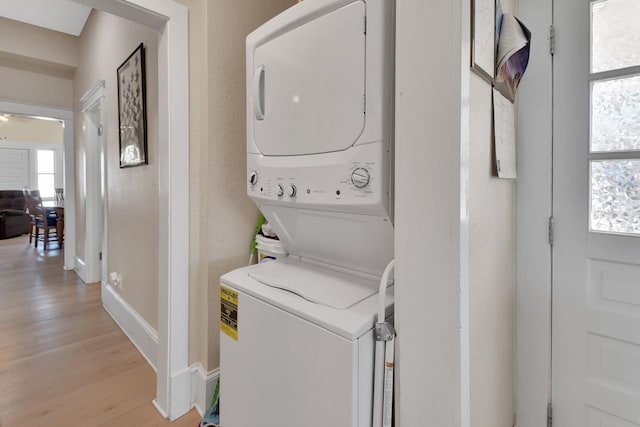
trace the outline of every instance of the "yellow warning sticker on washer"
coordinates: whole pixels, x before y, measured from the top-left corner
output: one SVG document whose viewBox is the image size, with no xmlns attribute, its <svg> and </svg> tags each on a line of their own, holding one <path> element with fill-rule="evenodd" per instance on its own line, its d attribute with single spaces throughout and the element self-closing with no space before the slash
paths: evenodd
<svg viewBox="0 0 640 427">
<path fill-rule="evenodd" d="M 221 285 L 220 290 L 221 310 L 220 327 L 221 331 L 236 341 L 238 340 L 238 293 L 231 289 Z"/>
</svg>

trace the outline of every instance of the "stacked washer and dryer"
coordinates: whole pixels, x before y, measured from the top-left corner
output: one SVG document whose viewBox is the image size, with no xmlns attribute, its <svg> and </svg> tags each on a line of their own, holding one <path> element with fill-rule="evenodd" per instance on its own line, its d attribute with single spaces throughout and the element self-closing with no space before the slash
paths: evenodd
<svg viewBox="0 0 640 427">
<path fill-rule="evenodd" d="M 238 269 L 221 277 L 221 426 L 226 427 L 371 427 L 374 379 L 374 329 L 378 307 L 378 287 L 386 266 L 393 258 L 393 163 L 394 29 L 393 2 L 388 0 L 305 0 L 264 24 L 247 37 L 247 191 L 272 226 L 290 255 L 277 260 Z M 387 319 L 393 316 L 393 286 L 390 281 L 382 311 Z"/>
</svg>

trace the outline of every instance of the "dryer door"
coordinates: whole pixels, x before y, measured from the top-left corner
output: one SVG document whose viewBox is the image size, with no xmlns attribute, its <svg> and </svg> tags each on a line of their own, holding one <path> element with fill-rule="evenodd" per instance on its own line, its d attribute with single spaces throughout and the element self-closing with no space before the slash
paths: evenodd
<svg viewBox="0 0 640 427">
<path fill-rule="evenodd" d="M 313 154 L 345 150 L 356 143 L 364 128 L 365 64 L 365 24 L 366 8 L 363 1 L 357 1 L 307 22 L 257 47 L 254 53 L 254 74 L 251 94 L 254 138 L 257 147 L 262 154 L 272 156 Z"/>
</svg>

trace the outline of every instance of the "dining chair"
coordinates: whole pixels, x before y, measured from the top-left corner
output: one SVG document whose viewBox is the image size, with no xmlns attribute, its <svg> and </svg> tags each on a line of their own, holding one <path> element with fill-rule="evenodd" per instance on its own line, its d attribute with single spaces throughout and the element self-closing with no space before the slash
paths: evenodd
<svg viewBox="0 0 640 427">
<path fill-rule="evenodd" d="M 56 200 L 56 204 L 59 205 L 63 205 L 64 203 L 64 189 L 62 188 L 55 188 Z"/>
<path fill-rule="evenodd" d="M 49 241 L 54 239 L 60 243 L 60 239 L 57 232 L 57 216 L 49 214 L 49 213 L 42 205 L 42 201 L 31 195 L 25 196 L 30 214 L 32 217 L 32 226 L 34 231 L 30 233 L 30 244 L 35 236 L 35 247 L 37 248 L 40 237 L 40 229 L 43 229 L 43 242 L 44 248 L 46 251 Z"/>
<path fill-rule="evenodd" d="M 30 190 L 26 189 L 23 189 L 23 194 L 25 201 L 25 212 L 29 215 L 30 219 L 29 238 L 29 243 L 31 244 L 33 240 L 36 222 L 35 217 L 35 206 L 33 205 L 33 201 L 31 197 Z"/>
</svg>

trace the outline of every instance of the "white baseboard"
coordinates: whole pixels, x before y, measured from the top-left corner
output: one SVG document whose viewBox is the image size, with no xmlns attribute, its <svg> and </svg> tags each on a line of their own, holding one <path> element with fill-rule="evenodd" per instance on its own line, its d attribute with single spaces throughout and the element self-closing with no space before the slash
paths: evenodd
<svg viewBox="0 0 640 427">
<path fill-rule="evenodd" d="M 206 411 L 208 411 L 212 401 L 214 391 L 219 378 L 220 373 L 219 368 L 207 373 L 199 362 L 191 366 L 191 404 L 202 417 Z"/>
<path fill-rule="evenodd" d="M 87 271 L 85 262 L 77 256 L 75 256 L 74 269 L 77 274 L 84 283 L 87 283 Z"/>
<path fill-rule="evenodd" d="M 156 409 L 164 419 L 168 418 L 168 414 L 161 408 L 157 401 L 157 399 L 153 399 L 152 402 L 152 403 Z"/>
<path fill-rule="evenodd" d="M 106 310 L 138 349 L 155 371 L 157 371 L 158 332 L 152 328 L 140 314 L 136 311 L 114 290 L 112 286 L 103 282 L 101 287 L 102 291 L 102 304 Z"/>
<path fill-rule="evenodd" d="M 169 377 L 170 383 L 169 389 L 173 397 L 170 401 L 169 415 L 170 414 L 169 420 L 173 421 L 185 414 L 192 408 L 191 399 L 192 376 L 190 367 L 186 367 L 185 369 L 175 373 L 171 373 Z"/>
</svg>

